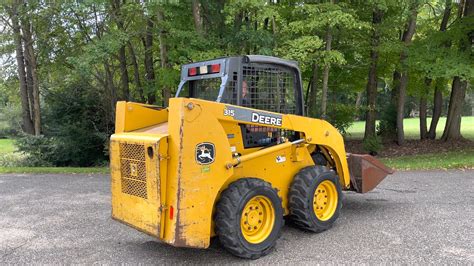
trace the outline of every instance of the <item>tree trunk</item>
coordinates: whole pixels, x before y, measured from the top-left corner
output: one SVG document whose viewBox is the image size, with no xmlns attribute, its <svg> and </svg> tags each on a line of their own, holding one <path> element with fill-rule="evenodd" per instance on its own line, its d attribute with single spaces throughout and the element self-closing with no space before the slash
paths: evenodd
<svg viewBox="0 0 474 266">
<path fill-rule="evenodd" d="M 420 139 L 422 139 L 422 140 L 427 138 L 427 101 L 425 96 L 421 96 L 420 99 L 419 107 L 420 125 Z"/>
<path fill-rule="evenodd" d="M 328 62 L 324 67 L 323 76 L 322 92 L 321 111 L 321 115 L 322 119 L 326 119 L 327 107 L 327 103 L 328 85 L 329 75 L 330 65 Z M 332 40 L 332 36 L 331 27 L 328 26 L 328 28 L 326 34 L 326 47 L 325 49 L 328 53 L 331 49 Z"/>
<path fill-rule="evenodd" d="M 430 83 L 431 85 L 432 80 L 426 77 L 425 82 L 425 89 L 422 93 L 420 97 L 419 107 L 420 127 L 420 139 L 426 139 L 428 134 L 427 133 L 427 101 L 426 94 L 425 92 L 429 91 Z"/>
<path fill-rule="evenodd" d="M 408 73 L 404 65 L 408 55 L 407 56 L 406 50 L 403 50 L 400 55 L 400 59 L 401 69 L 400 78 L 399 82 L 394 82 L 397 95 L 396 99 L 397 113 L 396 125 L 397 127 L 397 141 L 398 145 L 404 145 L 404 129 L 403 125 L 404 115 L 404 110 L 406 93 L 406 89 L 408 84 Z M 415 32 L 416 26 L 417 15 L 418 13 L 417 8 L 418 8 L 417 4 L 413 4 L 411 8 L 411 12 L 409 20 L 406 28 L 402 36 L 401 41 L 407 46 L 411 41 Z"/>
<path fill-rule="evenodd" d="M 142 86 L 140 77 L 140 73 L 136 55 L 133 47 L 130 41 L 128 42 L 127 43 L 127 47 L 128 46 L 132 64 L 134 73 L 134 81 L 138 95 L 139 99 L 141 102 L 145 102 L 145 99 Z"/>
<path fill-rule="evenodd" d="M 465 93 L 467 82 L 465 81 L 461 81 L 460 77 L 454 77 L 452 84 L 452 88 L 449 105 L 445 128 L 442 137 L 444 141 L 461 139 L 462 137 L 460 130 L 462 109 L 464 103 Z"/>
<path fill-rule="evenodd" d="M 109 99 L 111 111 L 111 119 L 115 124 L 115 108 L 117 100 L 117 94 L 115 84 L 114 84 L 112 71 L 111 71 L 109 62 L 106 60 L 104 60 L 104 67 L 106 75 L 106 83 L 108 88 L 107 89 L 110 99 Z"/>
<path fill-rule="evenodd" d="M 433 140 L 436 139 L 436 130 L 442 111 L 443 97 L 441 84 L 442 80 L 437 80 L 435 86 L 434 96 L 433 109 L 433 113 L 429 131 L 428 134 L 428 138 Z"/>
<path fill-rule="evenodd" d="M 126 100 L 130 100 L 129 78 L 127 66 L 126 50 L 125 43 L 119 48 L 118 56 L 120 71 L 121 82 L 122 92 L 123 98 Z M 112 10 L 112 16 L 116 24 L 118 29 L 122 32 L 126 32 L 122 16 L 121 5 L 121 0 L 115 0 L 111 2 Z"/>
<path fill-rule="evenodd" d="M 166 34 L 162 27 L 160 28 L 158 36 L 159 37 L 160 47 L 160 52 L 161 68 L 169 68 L 168 57 L 167 45 L 166 40 Z M 168 106 L 168 102 L 170 97 L 171 97 L 171 89 L 166 86 L 165 85 L 162 89 L 162 95 L 163 105 L 164 107 Z M 158 11 L 157 15 L 157 19 L 160 23 L 164 22 L 164 16 L 162 12 L 163 11 Z"/>
<path fill-rule="evenodd" d="M 433 109 L 433 114 L 428 134 L 428 138 L 433 140 L 436 139 L 436 130 L 440 116 L 441 116 L 442 110 L 443 97 L 442 92 L 442 85 L 441 87 L 442 79 L 436 80 L 434 95 L 433 104 L 434 102 Z M 443 18 L 440 27 L 440 31 L 442 32 L 446 31 L 447 26 L 451 12 L 452 8 L 452 0 L 445 0 L 445 9 L 443 14 Z M 451 44 L 449 41 L 443 44 L 445 47 L 449 47 Z"/>
<path fill-rule="evenodd" d="M 125 45 L 124 45 L 120 47 L 118 55 L 119 62 L 120 68 L 121 79 L 121 83 L 123 91 L 123 96 L 126 101 L 130 100 L 130 99 L 129 78 L 127 66 L 126 54 Z"/>
<path fill-rule="evenodd" d="M 37 136 L 41 134 L 41 113 L 40 104 L 39 83 L 37 71 L 37 67 L 36 56 L 34 52 L 33 43 L 30 30 L 25 30 L 25 36 L 26 56 L 28 63 L 30 67 L 32 85 L 32 89 L 31 93 L 33 98 L 32 99 L 33 113 L 32 119 L 33 119 L 35 134 Z"/>
<path fill-rule="evenodd" d="M 357 95 L 355 105 L 355 109 L 358 110 L 360 109 L 362 99 L 363 93 L 363 91 L 361 91 L 357 93 Z"/>
<path fill-rule="evenodd" d="M 147 20 L 145 36 L 143 39 L 144 49 L 145 47 L 144 57 L 145 55 L 144 62 L 146 75 L 145 77 L 147 81 L 148 92 L 147 99 L 147 103 L 152 104 L 156 103 L 155 88 L 155 74 L 154 70 L 153 49 L 153 32 L 154 24 L 153 17 L 149 17 Z"/>
<path fill-rule="evenodd" d="M 442 140 L 446 141 L 460 139 L 462 138 L 461 131 L 461 122 L 462 110 L 466 93 L 467 81 L 462 79 L 457 75 L 453 80 L 451 94 L 445 128 L 443 133 Z M 460 19 L 470 16 L 474 15 L 474 1 L 470 0 L 460 1 L 460 11 L 459 15 Z M 474 31 L 471 30 L 469 33 L 460 40 L 459 46 L 459 50 L 463 52 L 471 48 L 474 37 Z"/>
<path fill-rule="evenodd" d="M 204 35 L 203 24 L 201 13 L 201 4 L 199 0 L 192 0 L 192 10 L 194 22 L 195 29 L 198 34 L 202 36 Z"/>
<path fill-rule="evenodd" d="M 316 117 L 317 113 L 316 110 L 317 96 L 317 92 L 318 72 L 318 64 L 315 62 L 313 65 L 311 83 L 310 88 L 311 86 L 311 89 L 309 95 L 308 113 L 310 117 Z"/>
<path fill-rule="evenodd" d="M 379 44 L 379 38 L 380 38 L 377 27 L 382 21 L 383 17 L 383 11 L 377 8 L 373 11 L 372 24 L 373 28 L 372 41 L 372 46 L 370 54 L 370 66 L 368 76 L 368 81 L 366 89 L 367 93 L 367 106 L 365 130 L 364 139 L 367 139 L 371 137 L 375 136 L 376 109 L 377 83 L 377 73 L 378 53 L 377 48 Z"/>
<path fill-rule="evenodd" d="M 24 56 L 22 35 L 21 35 L 17 8 L 20 3 L 18 0 L 14 0 L 12 4 L 11 14 L 10 14 L 14 36 L 15 49 L 16 55 L 18 77 L 20 86 L 20 94 L 22 110 L 22 129 L 25 133 L 34 135 L 35 133 L 34 125 L 30 115 L 30 110 L 28 90 L 26 78 L 25 65 L 25 61 Z"/>
<path fill-rule="evenodd" d="M 277 38 L 278 29 L 276 21 L 275 16 L 272 16 L 272 32 L 274 40 L 278 39 Z M 276 40 L 274 43 L 274 48 L 275 50 L 278 46 L 278 42 Z"/>
</svg>

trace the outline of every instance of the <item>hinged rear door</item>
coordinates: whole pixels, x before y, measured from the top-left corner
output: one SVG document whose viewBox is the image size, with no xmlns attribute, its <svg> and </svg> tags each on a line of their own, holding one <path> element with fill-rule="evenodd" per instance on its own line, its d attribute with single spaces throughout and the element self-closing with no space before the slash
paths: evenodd
<svg viewBox="0 0 474 266">
<path fill-rule="evenodd" d="M 113 135 L 111 143 L 111 164 L 112 186 L 112 217 L 137 229 L 159 238 L 161 229 L 161 213 L 160 208 L 161 204 L 160 175 L 160 149 L 167 148 L 163 144 L 166 143 L 166 136 L 148 137 L 123 134 L 125 135 Z M 165 142 L 160 145 L 160 141 Z"/>
</svg>

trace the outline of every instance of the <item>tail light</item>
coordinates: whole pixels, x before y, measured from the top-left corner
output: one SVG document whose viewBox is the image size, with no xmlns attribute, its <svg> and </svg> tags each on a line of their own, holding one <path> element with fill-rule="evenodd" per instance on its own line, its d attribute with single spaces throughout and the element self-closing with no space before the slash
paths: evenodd
<svg viewBox="0 0 474 266">
<path fill-rule="evenodd" d="M 193 76 L 210 74 L 219 73 L 221 69 L 221 65 L 219 64 L 211 64 L 213 65 L 208 65 L 197 67 L 188 68 L 188 76 Z"/>
<path fill-rule="evenodd" d="M 188 71 L 188 76 L 193 76 L 197 75 L 197 68 L 193 67 L 194 68 L 189 68 Z"/>
<path fill-rule="evenodd" d="M 220 64 L 215 64 L 211 65 L 211 73 L 219 73 L 220 71 Z"/>
</svg>

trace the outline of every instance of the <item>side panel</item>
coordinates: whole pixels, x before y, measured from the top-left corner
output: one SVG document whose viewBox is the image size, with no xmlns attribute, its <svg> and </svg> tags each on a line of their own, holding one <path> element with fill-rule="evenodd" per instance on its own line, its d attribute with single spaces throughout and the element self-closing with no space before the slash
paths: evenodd
<svg viewBox="0 0 474 266">
<path fill-rule="evenodd" d="M 322 145 L 328 148 L 336 163 L 338 173 L 344 186 L 349 186 L 349 175 L 343 141 L 342 137 L 335 128 L 325 121 L 292 115 L 285 115 L 250 109 L 242 113 L 247 115 L 251 118 L 232 117 L 225 109 L 230 105 L 195 99 L 174 98 L 170 99 L 169 116 L 173 119 L 169 119 L 169 155 L 172 159 L 168 163 L 167 205 L 174 210 L 174 218 L 167 220 L 164 236 L 164 241 L 175 246 L 202 248 L 208 247 L 212 233 L 212 212 L 220 192 L 231 182 L 240 178 L 253 176 L 267 180 L 278 190 L 286 209 L 288 188 L 295 173 L 304 167 L 313 164 L 309 151 L 313 144 Z M 241 153 L 242 142 L 236 139 L 230 140 L 233 134 L 235 138 L 241 138 L 239 130 L 234 126 L 243 123 L 254 125 L 261 125 L 301 132 L 307 144 L 279 151 L 242 163 L 236 167 L 226 168 L 227 164 L 232 161 L 232 153 L 234 149 Z M 276 124 L 272 125 L 253 122 L 254 113 L 275 118 L 281 117 L 281 120 L 274 120 Z M 213 157 L 212 162 L 203 164 L 198 162 L 196 158 L 199 154 L 203 156 L 208 153 Z M 214 153 L 198 151 L 204 142 L 213 146 Z M 274 121 L 270 118 L 261 121 L 269 120 Z M 281 157 L 286 157 L 283 162 Z"/>
<path fill-rule="evenodd" d="M 208 247 L 210 242 L 212 215 L 215 199 L 218 193 L 228 178 L 233 175 L 233 169 L 225 169 L 225 163 L 232 159 L 226 134 L 212 110 L 197 101 L 180 98 L 170 99 L 170 117 L 174 117 L 169 122 L 169 132 L 170 136 L 169 147 L 170 157 L 173 158 L 168 165 L 169 171 L 167 187 L 169 208 L 174 207 L 175 217 L 167 223 L 164 241 L 175 246 L 204 248 Z M 201 164 L 197 161 L 196 156 L 204 153 L 198 149 L 206 142 L 208 148 L 213 145 L 213 152 L 208 151 L 209 156 L 213 158 L 212 162 L 208 160 Z M 187 107 L 188 102 L 193 102 L 192 110 Z"/>
<path fill-rule="evenodd" d="M 112 180 L 111 184 L 112 196 L 112 217 L 115 219 L 146 233 L 159 238 L 161 234 L 161 214 L 160 210 L 161 202 L 160 179 L 159 177 L 160 171 L 166 171 L 166 169 L 160 169 L 159 158 L 160 151 L 166 148 L 166 136 L 148 137 L 143 137 L 124 134 L 114 134 L 111 139 L 111 172 Z"/>
</svg>

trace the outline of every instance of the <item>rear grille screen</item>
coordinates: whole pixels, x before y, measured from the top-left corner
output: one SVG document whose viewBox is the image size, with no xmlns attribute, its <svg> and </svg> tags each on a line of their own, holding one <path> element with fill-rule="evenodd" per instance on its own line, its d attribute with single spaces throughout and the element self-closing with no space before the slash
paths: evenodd
<svg viewBox="0 0 474 266">
<path fill-rule="evenodd" d="M 120 143 L 121 168 L 121 182 L 122 192 L 127 194 L 147 199 L 146 169 L 145 154 L 145 149 L 144 145 L 134 144 Z"/>
</svg>

